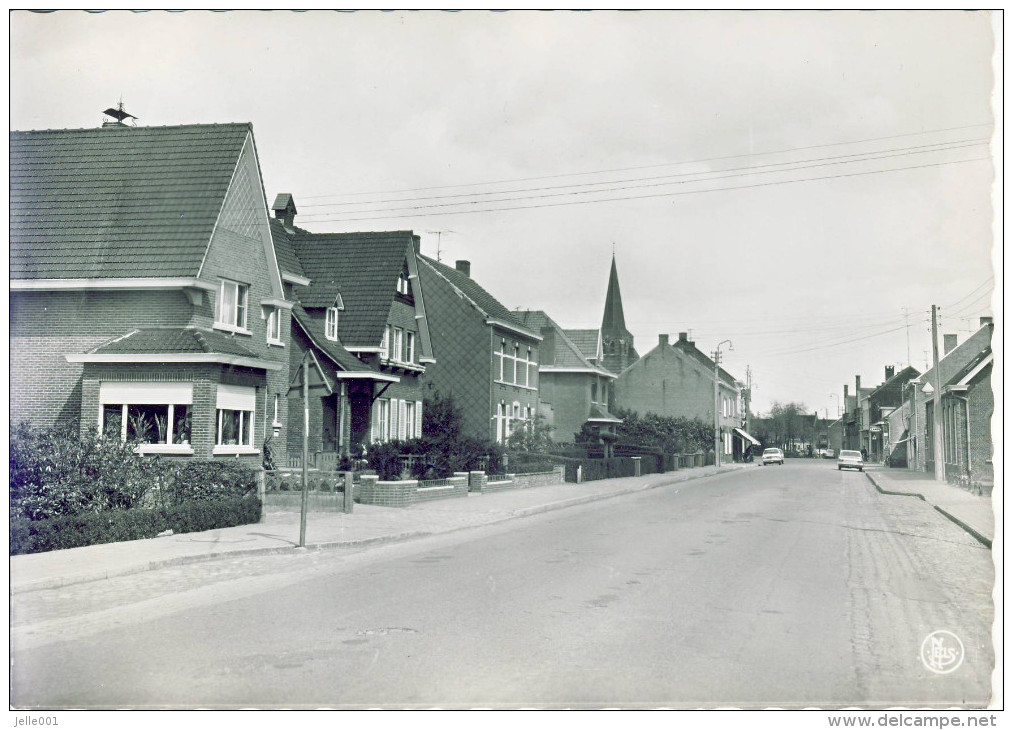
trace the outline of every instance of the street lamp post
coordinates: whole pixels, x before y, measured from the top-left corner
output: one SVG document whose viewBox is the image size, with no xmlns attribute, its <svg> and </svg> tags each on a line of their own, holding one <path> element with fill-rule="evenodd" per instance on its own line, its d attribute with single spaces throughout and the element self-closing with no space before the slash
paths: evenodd
<svg viewBox="0 0 1013 730">
<path fill-rule="evenodd" d="M 714 423 L 715 430 L 714 437 L 715 467 L 720 466 L 721 436 L 719 389 L 719 365 L 721 358 L 721 346 L 727 343 L 730 351 L 734 349 L 731 341 L 726 339 L 719 343 L 716 348 L 714 354 L 714 404 L 715 408 Z"/>
</svg>

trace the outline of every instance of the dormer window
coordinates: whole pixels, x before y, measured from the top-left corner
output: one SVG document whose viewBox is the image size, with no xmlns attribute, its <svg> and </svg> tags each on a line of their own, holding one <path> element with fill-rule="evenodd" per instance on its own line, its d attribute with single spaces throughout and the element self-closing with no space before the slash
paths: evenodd
<svg viewBox="0 0 1013 730">
<path fill-rule="evenodd" d="M 249 289 L 248 285 L 233 281 L 221 279 L 216 305 L 215 320 L 217 324 L 232 330 L 246 330 Z"/>
<path fill-rule="evenodd" d="M 337 341 L 338 337 L 338 307 L 331 307 L 326 310 L 325 331 L 325 335 L 328 340 Z"/>
<path fill-rule="evenodd" d="M 397 292 L 405 296 L 411 296 L 411 290 L 410 279 L 406 273 L 402 272 L 398 277 L 397 286 Z"/>
</svg>

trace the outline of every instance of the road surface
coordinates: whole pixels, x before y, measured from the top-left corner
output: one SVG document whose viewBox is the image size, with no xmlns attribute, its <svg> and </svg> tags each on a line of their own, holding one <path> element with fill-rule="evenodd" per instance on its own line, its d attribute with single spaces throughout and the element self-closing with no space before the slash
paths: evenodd
<svg viewBox="0 0 1013 730">
<path fill-rule="evenodd" d="M 757 467 L 464 532 L 351 553 L 329 552 L 196 565 L 13 598 L 11 703 L 17 708 L 114 707 L 781 707 L 986 706 L 990 694 L 993 567 L 990 552 L 919 499 L 878 494 L 863 473 L 836 471 L 833 462 L 790 460 L 783 466 Z M 926 638 L 941 629 L 949 632 L 941 650 L 959 638 L 964 651 L 956 670 L 937 674 L 922 659 Z"/>
</svg>

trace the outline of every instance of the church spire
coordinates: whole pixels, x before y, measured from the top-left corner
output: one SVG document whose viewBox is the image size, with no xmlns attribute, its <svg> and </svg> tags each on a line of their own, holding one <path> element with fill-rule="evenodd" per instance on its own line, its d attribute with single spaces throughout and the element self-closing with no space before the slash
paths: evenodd
<svg viewBox="0 0 1013 730">
<path fill-rule="evenodd" d="M 639 356 L 633 346 L 633 337 L 626 327 L 614 253 L 613 255 L 601 329 L 605 368 L 617 374 L 637 360 Z"/>
</svg>

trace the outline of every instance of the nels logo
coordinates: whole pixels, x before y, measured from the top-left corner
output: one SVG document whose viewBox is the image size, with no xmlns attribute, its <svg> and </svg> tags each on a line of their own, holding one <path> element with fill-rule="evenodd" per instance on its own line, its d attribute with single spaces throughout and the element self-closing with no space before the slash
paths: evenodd
<svg viewBox="0 0 1013 730">
<path fill-rule="evenodd" d="M 942 630 L 934 632 L 925 638 L 921 647 L 921 658 L 923 663 L 930 671 L 940 674 L 947 674 L 956 670 L 962 663 L 964 656 L 964 648 L 959 638 L 951 632 Z"/>
</svg>

